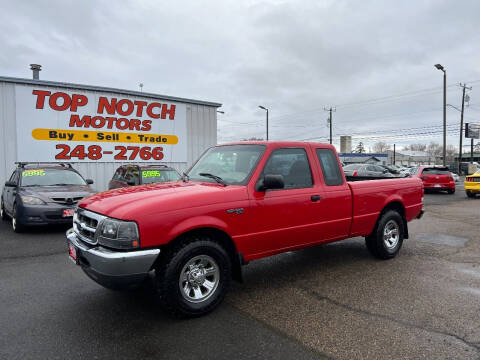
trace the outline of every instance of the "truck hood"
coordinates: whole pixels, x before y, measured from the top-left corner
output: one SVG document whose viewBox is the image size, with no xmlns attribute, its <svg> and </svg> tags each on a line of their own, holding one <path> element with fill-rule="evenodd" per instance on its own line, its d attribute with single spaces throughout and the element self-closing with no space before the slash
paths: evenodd
<svg viewBox="0 0 480 360">
<path fill-rule="evenodd" d="M 112 190 L 96 194 L 85 199 L 80 202 L 79 206 L 88 210 L 111 217 L 126 220 L 134 220 L 147 215 L 158 213 L 208 205 L 221 202 L 231 202 L 241 200 L 248 198 L 246 187 L 244 186 L 229 185 L 225 187 L 220 184 L 188 181 L 188 182 L 179 181 L 175 182 L 159 183 L 128 187 Z"/>
</svg>

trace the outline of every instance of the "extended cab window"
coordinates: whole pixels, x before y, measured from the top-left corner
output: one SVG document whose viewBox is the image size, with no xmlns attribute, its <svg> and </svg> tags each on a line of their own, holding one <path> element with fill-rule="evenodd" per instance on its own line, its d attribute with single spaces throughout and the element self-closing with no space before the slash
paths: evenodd
<svg viewBox="0 0 480 360">
<path fill-rule="evenodd" d="M 285 189 L 309 188 L 313 186 L 312 176 L 306 152 L 304 149 L 296 148 L 283 148 L 273 151 L 264 168 L 260 179 L 262 179 L 264 175 L 282 175 L 285 183 Z"/>
<path fill-rule="evenodd" d="M 339 185 L 343 184 L 343 180 L 337 159 L 334 153 L 331 149 L 316 149 L 317 156 L 320 163 L 325 183 L 328 186 L 332 186 Z"/>
</svg>

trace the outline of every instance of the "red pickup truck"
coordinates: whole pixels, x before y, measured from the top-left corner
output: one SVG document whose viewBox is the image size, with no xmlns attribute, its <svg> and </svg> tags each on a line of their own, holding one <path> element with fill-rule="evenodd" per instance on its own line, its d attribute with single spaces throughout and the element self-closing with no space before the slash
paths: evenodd
<svg viewBox="0 0 480 360">
<path fill-rule="evenodd" d="M 176 315 L 185 317 L 202 315 L 212 310 L 222 301 L 231 279 L 241 280 L 241 267 L 250 261 L 279 253 L 358 236 L 365 236 L 367 249 L 379 259 L 388 259 L 396 256 L 408 234 L 407 222 L 423 215 L 423 184 L 419 178 L 393 178 L 382 180 L 347 182 L 334 147 L 328 144 L 296 142 L 242 142 L 209 148 L 179 181 L 138 186 L 109 191 L 88 197 L 79 203 L 74 216 L 73 228 L 66 233 L 70 258 L 83 269 L 86 274 L 98 283 L 108 288 L 129 287 L 142 282 L 150 275 L 154 279 L 159 299 L 164 307 Z"/>
</svg>

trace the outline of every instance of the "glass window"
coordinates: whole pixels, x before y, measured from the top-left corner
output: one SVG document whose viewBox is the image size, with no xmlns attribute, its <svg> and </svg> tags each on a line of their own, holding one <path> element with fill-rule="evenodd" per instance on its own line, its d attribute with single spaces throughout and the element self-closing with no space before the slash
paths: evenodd
<svg viewBox="0 0 480 360">
<path fill-rule="evenodd" d="M 337 159 L 334 153 L 331 149 L 317 149 L 316 151 L 321 167 L 325 183 L 328 186 L 332 186 L 339 185 L 343 184 L 343 179 Z"/>
<path fill-rule="evenodd" d="M 174 170 L 168 169 L 170 170 L 160 169 L 149 169 L 147 170 L 142 170 L 141 174 L 142 176 L 141 182 L 144 184 L 156 183 L 163 182 L 176 181 L 180 179 L 180 175 Z"/>
<path fill-rule="evenodd" d="M 422 172 L 422 174 L 427 175 L 450 175 L 450 170 L 449 172 L 448 168 L 424 168 Z"/>
<path fill-rule="evenodd" d="M 57 186 L 66 185 L 86 185 L 85 181 L 77 172 L 69 170 L 49 169 L 24 169 L 21 174 L 21 186 L 52 186 L 59 185 Z"/>
<path fill-rule="evenodd" d="M 206 151 L 194 166 L 189 170 L 188 175 L 189 179 L 196 181 L 209 182 L 215 182 L 215 180 L 201 175 L 201 173 L 207 173 L 218 176 L 227 184 L 234 185 L 245 185 L 248 181 L 250 177 L 265 149 L 265 145 L 254 145 L 247 144 L 243 145 L 226 145 L 213 147 Z"/>
<path fill-rule="evenodd" d="M 305 149 L 293 148 L 282 148 L 274 151 L 270 156 L 264 168 L 260 179 L 262 179 L 264 175 L 282 175 L 284 179 L 285 189 L 307 188 L 313 186 L 312 177 L 307 155 Z"/>
</svg>

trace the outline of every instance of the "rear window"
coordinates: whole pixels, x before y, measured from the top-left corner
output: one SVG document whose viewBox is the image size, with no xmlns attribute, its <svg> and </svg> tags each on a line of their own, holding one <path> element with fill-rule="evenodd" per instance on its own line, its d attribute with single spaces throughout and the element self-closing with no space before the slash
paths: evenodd
<svg viewBox="0 0 480 360">
<path fill-rule="evenodd" d="M 336 157 L 333 151 L 329 149 L 317 149 L 316 151 L 321 167 L 325 183 L 328 186 L 332 186 L 339 185 L 343 184 L 343 178 L 340 171 L 338 162 Z"/>
<path fill-rule="evenodd" d="M 450 171 L 446 168 L 424 168 L 422 172 L 422 174 L 427 175 L 450 175 Z"/>
</svg>

